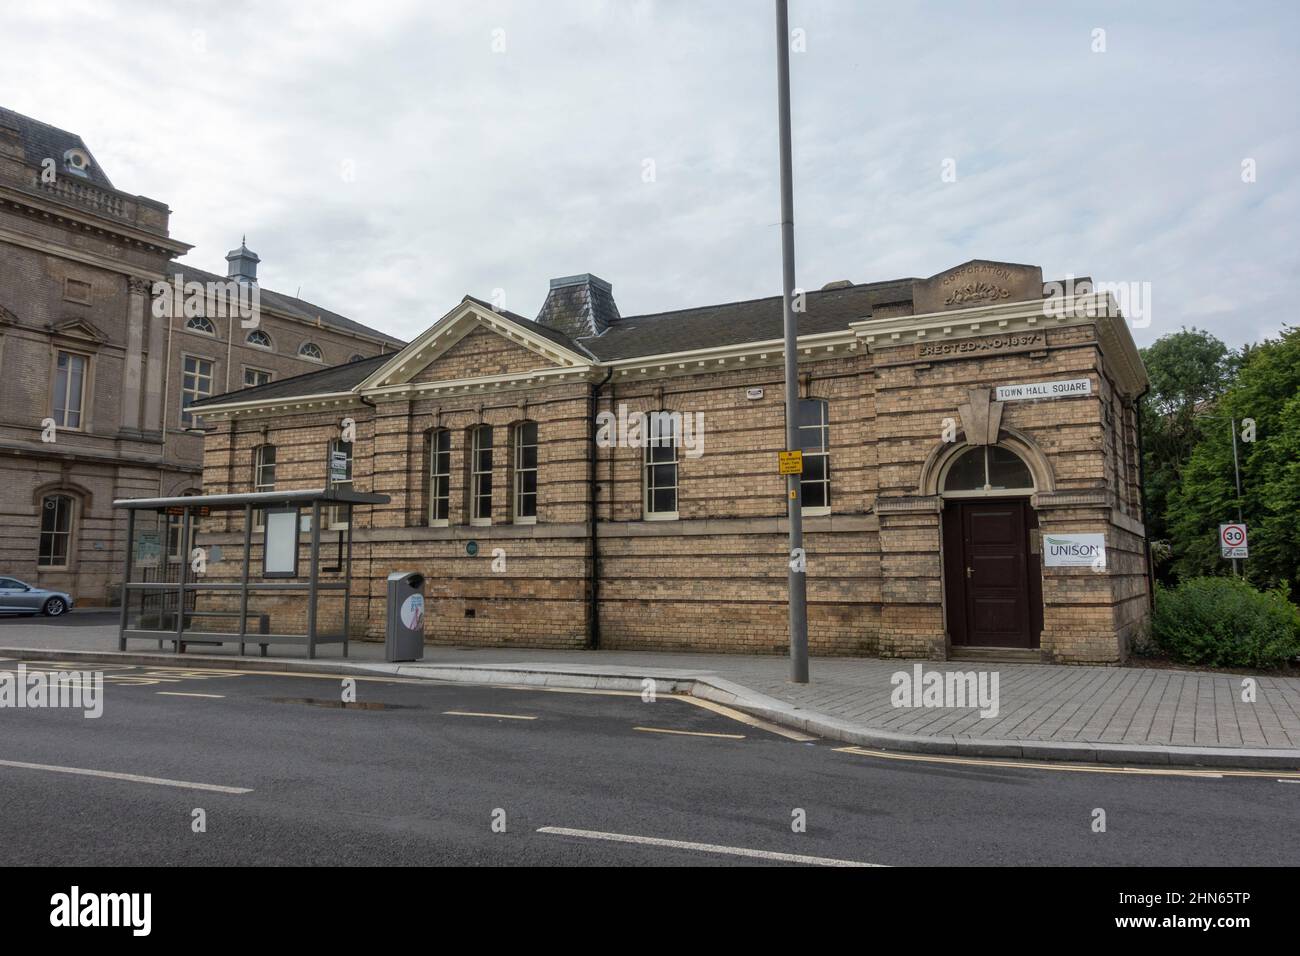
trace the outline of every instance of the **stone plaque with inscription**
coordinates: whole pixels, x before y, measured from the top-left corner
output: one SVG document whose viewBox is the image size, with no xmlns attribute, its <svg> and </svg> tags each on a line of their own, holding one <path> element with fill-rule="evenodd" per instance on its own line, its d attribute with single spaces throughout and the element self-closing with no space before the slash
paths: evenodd
<svg viewBox="0 0 1300 956">
<path fill-rule="evenodd" d="M 1016 352 L 1038 350 L 1046 347 L 1045 334 L 1041 331 L 1026 331 L 999 335 L 982 337 L 959 338 L 941 341 L 919 342 L 916 346 L 916 358 L 928 360 L 963 357 L 977 357 L 983 354 Z"/>
<path fill-rule="evenodd" d="M 1039 300 L 1044 296 L 1041 267 L 983 260 L 973 260 L 927 279 L 916 281 L 913 286 L 914 315 L 1014 302 Z"/>
</svg>

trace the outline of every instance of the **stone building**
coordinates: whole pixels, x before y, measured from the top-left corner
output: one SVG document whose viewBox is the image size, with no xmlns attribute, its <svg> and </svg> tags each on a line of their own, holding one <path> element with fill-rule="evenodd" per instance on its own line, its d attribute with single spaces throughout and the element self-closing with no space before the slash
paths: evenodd
<svg viewBox="0 0 1300 956">
<path fill-rule="evenodd" d="M 111 601 L 122 568 L 124 519 L 110 507 L 114 498 L 197 492 L 201 484 L 202 435 L 187 405 L 198 398 L 396 350 L 402 342 L 302 300 L 256 287 L 257 257 L 243 246 L 228 255 L 229 276 L 216 276 L 173 261 L 192 247 L 169 236 L 169 209 L 162 202 L 118 190 L 80 137 L 0 108 L 0 572 L 40 586 L 70 590 L 82 605 Z M 259 304 L 256 329 L 220 300 L 232 288 L 237 301 Z M 175 290 L 204 289 L 201 299 L 175 297 Z"/>
<path fill-rule="evenodd" d="M 400 352 L 196 402 L 207 421 L 203 481 L 205 493 L 322 487 L 331 455 L 347 465 L 333 474 L 357 490 L 384 493 L 391 503 L 358 508 L 350 530 L 355 546 L 351 633 L 382 637 L 385 576 L 396 569 L 427 575 L 429 642 L 556 647 L 645 648 L 770 653 L 787 648 L 785 493 L 776 458 L 784 443 L 780 297 L 648 315 L 620 316 L 608 283 L 584 274 L 555 280 L 535 322 L 468 296 Z M 1143 525 L 1136 404 L 1148 380 L 1116 300 L 1082 280 L 1045 285 L 1038 267 L 976 260 L 929 278 L 866 283 L 836 282 L 801 297 L 799 356 L 810 645 L 813 653 L 1081 662 L 1122 660 L 1149 611 L 1149 564 Z M 231 557 L 240 540 L 231 523 L 205 522 L 203 538 Z M 286 598 L 270 606 L 275 634 L 292 627 L 302 604 Z M 229 561 L 207 568 L 216 579 L 235 573 Z"/>
</svg>

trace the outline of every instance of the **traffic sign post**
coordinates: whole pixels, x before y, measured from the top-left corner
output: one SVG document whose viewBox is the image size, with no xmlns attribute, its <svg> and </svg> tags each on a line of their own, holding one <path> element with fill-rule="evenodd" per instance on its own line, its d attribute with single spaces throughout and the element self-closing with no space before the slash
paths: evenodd
<svg viewBox="0 0 1300 956">
<path fill-rule="evenodd" d="M 1222 557 L 1233 561 L 1235 571 L 1239 574 L 1238 560 L 1248 558 L 1248 541 L 1247 528 L 1244 522 L 1224 523 L 1219 526 L 1219 539 Z"/>
</svg>

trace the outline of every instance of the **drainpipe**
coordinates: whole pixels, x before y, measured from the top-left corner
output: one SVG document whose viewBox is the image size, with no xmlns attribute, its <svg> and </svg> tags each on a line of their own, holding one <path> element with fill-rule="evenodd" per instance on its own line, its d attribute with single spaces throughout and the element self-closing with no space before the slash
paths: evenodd
<svg viewBox="0 0 1300 956">
<path fill-rule="evenodd" d="M 591 385 L 589 396 L 590 439 L 589 444 L 589 489 L 590 543 L 591 555 L 589 585 L 589 616 L 590 622 L 588 649 L 598 649 L 600 645 L 600 634 L 598 610 L 599 581 L 596 496 L 597 492 L 597 437 L 596 412 L 598 396 L 611 379 L 614 371 L 610 367 L 602 381 Z"/>
<path fill-rule="evenodd" d="M 1138 451 L 1139 476 L 1142 512 L 1145 533 L 1144 542 L 1147 562 L 1148 592 L 1149 608 L 1154 611 L 1154 572 L 1149 530 L 1150 526 L 1145 475 L 1145 458 L 1144 454 L 1141 409 L 1140 403 L 1150 391 L 1150 384 L 1133 401 Z"/>
</svg>

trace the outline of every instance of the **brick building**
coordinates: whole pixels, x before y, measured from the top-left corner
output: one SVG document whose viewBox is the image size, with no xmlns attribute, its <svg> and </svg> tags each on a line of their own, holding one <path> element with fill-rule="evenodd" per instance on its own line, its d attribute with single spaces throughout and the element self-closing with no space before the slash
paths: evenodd
<svg viewBox="0 0 1300 956">
<path fill-rule="evenodd" d="M 201 484 L 202 436 L 186 405 L 204 396 L 396 350 L 402 342 L 314 305 L 256 287 L 257 257 L 242 245 L 228 256 L 229 276 L 218 276 L 172 261 L 192 247 L 169 236 L 167 205 L 116 189 L 81 137 L 0 108 L 0 517 L 0 572 L 41 586 L 69 590 L 85 605 L 111 601 L 122 566 L 125 519 L 110 506 L 114 498 L 197 492 Z M 219 298 L 233 288 L 244 303 L 258 303 L 256 324 Z M 174 291 L 202 287 L 202 298 L 176 298 Z"/>
<path fill-rule="evenodd" d="M 350 629 L 355 636 L 381 637 L 385 578 L 391 570 L 420 570 L 428 576 L 428 642 L 780 653 L 787 647 L 785 497 L 776 454 L 784 444 L 780 297 L 651 315 L 620 316 L 608 283 L 585 274 L 554 281 L 535 322 L 468 296 L 400 352 L 196 402 L 210 426 L 204 445 L 204 491 L 213 493 L 322 487 L 331 452 L 347 463 L 341 477 L 357 490 L 387 494 L 391 503 L 358 508 L 350 529 L 357 548 Z M 1037 267 L 976 260 L 926 279 L 830 284 L 801 298 L 799 353 L 810 646 L 814 653 L 1078 661 L 1120 661 L 1149 612 L 1150 578 L 1142 516 L 1136 401 L 1148 385 L 1138 352 L 1113 299 L 1086 282 L 1045 285 Z M 229 556 L 207 568 L 216 579 L 233 574 L 239 535 L 215 518 L 201 536 Z M 291 627 L 300 602 L 273 601 L 274 633 Z"/>
</svg>

